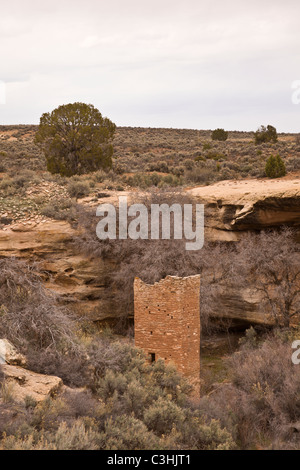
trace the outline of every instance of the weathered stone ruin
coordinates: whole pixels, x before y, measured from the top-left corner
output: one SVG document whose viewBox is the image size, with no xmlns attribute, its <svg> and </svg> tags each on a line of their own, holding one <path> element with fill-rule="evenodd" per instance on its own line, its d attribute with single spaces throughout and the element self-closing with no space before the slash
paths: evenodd
<svg viewBox="0 0 300 470">
<path fill-rule="evenodd" d="M 134 308 L 135 330 L 135 345 L 145 351 L 150 362 L 162 359 L 167 362 L 172 362 L 180 373 L 186 377 L 193 387 L 194 395 L 200 396 L 200 334 L 201 330 L 200 319 L 200 276 L 196 275 L 184 278 L 169 276 L 153 285 L 147 284 L 137 277 L 134 283 Z"/>
</svg>

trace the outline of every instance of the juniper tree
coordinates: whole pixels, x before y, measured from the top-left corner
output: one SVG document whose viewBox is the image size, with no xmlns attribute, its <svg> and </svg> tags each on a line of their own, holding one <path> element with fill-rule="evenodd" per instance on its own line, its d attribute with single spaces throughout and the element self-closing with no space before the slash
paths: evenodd
<svg viewBox="0 0 300 470">
<path fill-rule="evenodd" d="M 116 127 L 114 123 L 107 118 L 103 118 L 99 110 L 92 105 L 76 102 L 76 103 L 64 105 L 58 107 L 50 113 L 44 113 L 41 117 L 38 131 L 35 138 L 35 142 L 42 147 L 45 154 L 48 170 L 52 173 L 58 173 L 64 176 L 71 176 L 77 174 L 82 174 L 95 171 L 101 168 L 110 168 L 112 164 L 113 147 L 112 142 Z"/>
</svg>

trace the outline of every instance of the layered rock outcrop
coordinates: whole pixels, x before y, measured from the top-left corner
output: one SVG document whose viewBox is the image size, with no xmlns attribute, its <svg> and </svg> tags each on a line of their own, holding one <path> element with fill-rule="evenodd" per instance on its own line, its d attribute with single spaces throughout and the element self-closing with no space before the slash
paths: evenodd
<svg viewBox="0 0 300 470">
<path fill-rule="evenodd" d="M 246 231 L 259 230 L 285 225 L 297 228 L 298 237 L 300 242 L 300 179 L 287 179 L 265 180 L 223 181 L 210 186 L 193 188 L 189 192 L 199 203 L 205 203 L 205 214 L 206 236 L 209 240 L 236 241 L 241 238 Z"/>
<path fill-rule="evenodd" d="M 108 283 L 108 272 L 117 267 L 100 259 L 92 260 L 78 251 L 73 242 L 79 231 L 71 227 L 69 223 L 60 221 L 49 221 L 43 223 L 14 226 L 12 230 L 9 225 L 4 230 L 0 230 L 0 256 L 13 256 L 31 261 L 39 261 L 43 273 L 45 285 L 55 291 L 82 316 L 92 320 L 107 320 L 115 317 L 114 293 Z M 294 227 L 298 230 L 298 238 L 300 242 L 300 179 L 224 181 L 210 186 L 193 188 L 187 192 L 194 197 L 196 202 L 205 204 L 205 220 L 206 240 L 227 241 L 238 241 L 247 231 L 264 229 L 283 225 Z M 239 323 L 266 323 L 260 308 L 260 301 L 246 290 L 242 292 L 236 289 L 231 292 L 224 292 L 224 310 L 220 313 L 216 311 L 216 316 L 224 315 Z"/>
<path fill-rule="evenodd" d="M 53 221 L 33 226 L 20 225 L 5 231 L 0 231 L 0 256 L 4 257 L 11 256 L 21 259 L 25 259 L 31 262 L 38 262 L 43 275 L 45 285 L 59 294 L 66 303 L 71 304 L 73 309 L 81 315 L 93 320 L 98 320 L 109 317 L 114 310 L 112 306 L 113 294 L 107 287 L 107 273 L 110 267 L 100 259 L 96 261 L 91 260 L 79 252 L 74 243 L 79 231 L 71 227 L 69 223 L 60 221 Z"/>
</svg>

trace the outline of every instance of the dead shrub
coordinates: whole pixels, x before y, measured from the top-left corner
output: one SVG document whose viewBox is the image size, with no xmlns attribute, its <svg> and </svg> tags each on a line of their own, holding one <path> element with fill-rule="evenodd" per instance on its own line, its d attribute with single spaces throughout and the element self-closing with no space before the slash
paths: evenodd
<svg viewBox="0 0 300 470">
<path fill-rule="evenodd" d="M 31 349 L 38 351 L 44 350 L 63 351 L 76 351 L 78 347 L 74 336 L 74 322 L 68 311 L 58 304 L 58 300 L 55 294 L 45 288 L 38 273 L 38 267 L 12 258 L 0 260 L 0 333 L 2 337 L 6 338 L 24 351 Z"/>
</svg>

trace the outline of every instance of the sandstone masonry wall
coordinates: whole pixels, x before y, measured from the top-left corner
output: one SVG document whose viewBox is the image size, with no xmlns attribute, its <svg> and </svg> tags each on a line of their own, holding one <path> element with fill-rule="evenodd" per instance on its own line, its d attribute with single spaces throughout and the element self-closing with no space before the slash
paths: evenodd
<svg viewBox="0 0 300 470">
<path fill-rule="evenodd" d="M 135 278 L 134 287 L 135 344 L 139 348 L 143 349 L 150 360 L 156 360 L 160 358 L 168 362 L 173 362 L 180 373 L 184 375 L 194 387 L 195 395 L 200 394 L 200 333 L 201 329 L 200 322 L 200 275 L 183 278 L 170 276 L 152 285 L 145 284 L 140 278 Z"/>
</svg>

